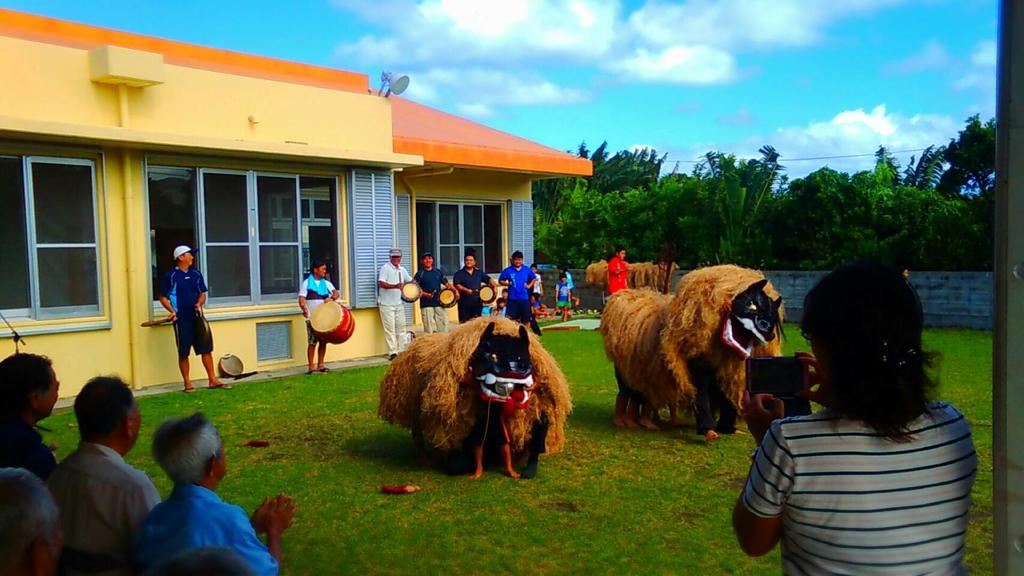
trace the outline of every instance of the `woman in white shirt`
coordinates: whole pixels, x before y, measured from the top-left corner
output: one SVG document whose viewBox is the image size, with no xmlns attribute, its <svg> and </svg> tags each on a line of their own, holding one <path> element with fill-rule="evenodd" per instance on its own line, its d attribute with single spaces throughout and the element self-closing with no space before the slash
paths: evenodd
<svg viewBox="0 0 1024 576">
<path fill-rule="evenodd" d="M 928 401 L 934 385 L 927 372 L 933 358 L 920 347 L 924 313 L 915 291 L 897 269 L 869 262 L 841 266 L 819 282 L 806 296 L 801 328 L 815 355 L 804 356 L 811 378 L 819 386 L 805 395 L 825 408 L 812 415 L 784 418 L 782 402 L 762 394 L 747 400 L 744 415 L 752 435 L 759 442 L 744 489 L 734 507 L 733 526 L 742 549 L 751 556 L 766 554 L 780 541 L 784 574 L 962 574 L 971 490 L 978 462 L 966 418 L 950 404 Z"/>
</svg>

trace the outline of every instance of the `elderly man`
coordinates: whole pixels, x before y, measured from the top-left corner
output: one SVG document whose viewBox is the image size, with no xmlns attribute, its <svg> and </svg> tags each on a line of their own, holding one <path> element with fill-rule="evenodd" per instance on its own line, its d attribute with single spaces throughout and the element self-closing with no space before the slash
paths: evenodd
<svg viewBox="0 0 1024 576">
<path fill-rule="evenodd" d="M 59 383 L 48 357 L 31 354 L 19 353 L 5 358 L 0 364 L 0 440 L 0 467 L 17 467 L 27 469 L 45 481 L 56 467 L 56 462 L 51 450 L 44 444 L 40 435 L 34 428 L 37 423 L 50 415 L 58 397 Z"/>
<path fill-rule="evenodd" d="M 47 483 L 59 507 L 65 545 L 61 563 L 69 576 L 101 573 L 105 576 L 133 575 L 133 546 L 135 536 L 149 512 L 160 500 L 159 493 L 147 475 L 125 463 L 123 458 L 134 446 L 138 437 L 141 419 L 138 406 L 129 387 L 119 377 L 95 377 L 87 383 L 76 398 L 74 406 L 80 437 L 79 447 L 58 465 Z"/>
<path fill-rule="evenodd" d="M 401 296 L 401 290 L 404 284 L 414 281 L 408 271 L 401 265 L 402 253 L 400 249 L 394 248 L 389 251 L 389 262 L 383 264 L 379 272 L 378 283 L 378 303 L 389 354 L 389 360 L 393 360 L 402 349 L 402 338 L 405 331 L 405 310 Z"/>
<path fill-rule="evenodd" d="M 145 521 L 136 540 L 135 553 L 137 567 L 145 570 L 186 550 L 212 546 L 228 547 L 238 553 L 255 574 L 269 576 L 278 574 L 282 534 L 291 524 L 295 511 L 293 500 L 285 495 L 265 499 L 250 518 L 241 507 L 226 503 L 217 496 L 215 490 L 227 471 L 224 449 L 216 428 L 201 412 L 188 418 L 166 420 L 156 432 L 153 445 L 154 458 L 175 484 L 169 499 L 156 505 Z M 266 546 L 257 538 L 260 533 L 266 534 Z"/>
<path fill-rule="evenodd" d="M 20 468 L 2 468 L 0 472 L 0 540 L 0 574 L 16 576 L 50 576 L 56 573 L 61 544 L 61 535 L 58 511 L 53 499 L 41 480 L 31 472 Z"/>
</svg>

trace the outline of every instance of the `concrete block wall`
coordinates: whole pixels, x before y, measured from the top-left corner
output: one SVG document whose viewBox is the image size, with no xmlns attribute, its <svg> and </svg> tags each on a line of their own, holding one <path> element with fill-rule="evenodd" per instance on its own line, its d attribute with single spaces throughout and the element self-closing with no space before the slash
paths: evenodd
<svg viewBox="0 0 1024 576">
<path fill-rule="evenodd" d="M 920 296 L 925 314 L 925 325 L 929 327 L 954 327 L 984 330 L 991 330 L 993 325 L 993 278 L 991 272 L 911 271 L 910 281 Z M 827 273 L 823 271 L 766 271 L 766 275 L 783 296 L 787 321 L 798 322 L 801 318 L 804 295 Z M 603 290 L 584 284 L 585 272 L 581 269 L 570 270 L 576 285 L 574 295 L 580 297 L 582 309 L 603 309 Z M 554 306 L 554 288 L 557 283 L 557 271 L 542 271 L 545 305 Z M 680 270 L 673 278 L 673 289 L 685 272 Z"/>
</svg>

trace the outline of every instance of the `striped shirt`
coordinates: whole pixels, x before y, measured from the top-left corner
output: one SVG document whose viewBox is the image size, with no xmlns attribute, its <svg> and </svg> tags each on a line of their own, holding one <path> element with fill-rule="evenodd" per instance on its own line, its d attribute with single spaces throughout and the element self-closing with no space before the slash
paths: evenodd
<svg viewBox="0 0 1024 576">
<path fill-rule="evenodd" d="M 782 558 L 784 574 L 964 574 L 963 557 L 971 490 L 978 464 L 969 426 L 962 413 L 946 403 L 933 403 L 929 411 L 907 426 L 914 434 L 911 442 L 892 442 L 861 422 L 841 419 L 827 409 L 814 414 L 775 421 L 756 452 L 742 497 L 747 510 L 760 517 L 783 517 Z"/>
</svg>

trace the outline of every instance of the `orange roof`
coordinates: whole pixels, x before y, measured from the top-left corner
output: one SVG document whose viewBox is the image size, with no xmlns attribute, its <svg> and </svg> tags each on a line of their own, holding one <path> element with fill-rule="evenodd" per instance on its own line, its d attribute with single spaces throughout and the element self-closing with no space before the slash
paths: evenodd
<svg viewBox="0 0 1024 576">
<path fill-rule="evenodd" d="M 590 161 L 485 126 L 402 98 L 392 97 L 393 152 L 420 155 L 429 163 L 501 169 L 540 173 L 588 176 L 592 174 L 592 166 Z"/>
<path fill-rule="evenodd" d="M 167 62 L 183 66 L 346 91 L 364 93 L 369 91 L 368 77 L 363 74 L 201 46 L 39 16 L 0 8 L 0 35 L 87 49 L 105 45 L 117 46 L 162 54 Z M 441 111 L 394 96 L 392 100 L 393 122 L 393 152 L 422 155 L 425 162 L 548 174 L 591 175 L 591 162 Z"/>
</svg>

